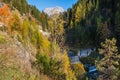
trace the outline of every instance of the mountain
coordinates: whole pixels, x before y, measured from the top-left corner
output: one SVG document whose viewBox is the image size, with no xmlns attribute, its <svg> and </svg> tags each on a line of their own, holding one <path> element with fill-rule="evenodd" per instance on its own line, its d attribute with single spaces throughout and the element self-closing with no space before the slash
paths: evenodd
<svg viewBox="0 0 120 80">
<path fill-rule="evenodd" d="M 45 9 L 44 12 L 50 16 L 56 14 L 58 14 L 64 12 L 64 9 L 61 7 L 58 6 L 54 7 L 50 7 Z"/>
</svg>

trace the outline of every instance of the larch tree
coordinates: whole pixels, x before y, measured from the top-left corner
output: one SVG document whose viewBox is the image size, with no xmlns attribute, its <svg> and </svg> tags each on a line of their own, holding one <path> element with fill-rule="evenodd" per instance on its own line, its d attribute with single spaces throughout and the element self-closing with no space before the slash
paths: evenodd
<svg viewBox="0 0 120 80">
<path fill-rule="evenodd" d="M 79 79 L 83 79 L 84 78 L 85 70 L 83 64 L 77 63 L 73 65 L 73 67 L 75 74 L 78 80 Z"/>
<path fill-rule="evenodd" d="M 62 58 L 63 68 L 62 69 L 66 75 L 66 80 L 76 80 L 75 74 L 71 68 L 70 62 L 67 54 L 65 50 L 64 53 L 62 55 L 61 60 Z"/>
<path fill-rule="evenodd" d="M 82 16 L 83 15 L 80 15 L 82 11 L 81 12 L 82 8 L 82 4 L 80 2 L 77 8 L 76 6 L 75 18 L 75 21 L 76 23 L 79 22 Z"/>
<path fill-rule="evenodd" d="M 21 31 L 21 23 L 22 25 L 19 12 L 16 10 L 15 10 L 13 14 L 13 21 L 14 23 L 12 27 L 12 30 L 16 30 Z"/>
</svg>

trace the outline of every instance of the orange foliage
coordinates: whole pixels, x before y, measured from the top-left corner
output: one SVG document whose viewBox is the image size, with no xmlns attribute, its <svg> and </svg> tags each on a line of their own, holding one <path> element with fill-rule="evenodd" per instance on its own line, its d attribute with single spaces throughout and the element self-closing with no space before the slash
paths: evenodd
<svg viewBox="0 0 120 80">
<path fill-rule="evenodd" d="M 12 16 L 12 12 L 10 10 L 9 6 L 6 4 L 2 4 L 2 7 L 0 7 L 0 22 L 3 22 L 7 27 L 7 29 L 10 33 L 11 29 L 12 21 L 13 17 Z"/>
<path fill-rule="evenodd" d="M 0 9 L 0 17 L 6 17 L 11 16 L 11 12 L 8 5 L 7 4 L 3 4 L 3 5 Z"/>
</svg>

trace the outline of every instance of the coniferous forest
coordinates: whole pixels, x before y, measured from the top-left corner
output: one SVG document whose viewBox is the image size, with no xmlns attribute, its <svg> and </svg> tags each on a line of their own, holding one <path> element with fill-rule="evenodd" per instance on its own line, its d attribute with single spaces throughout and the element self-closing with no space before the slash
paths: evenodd
<svg viewBox="0 0 120 80">
<path fill-rule="evenodd" d="M 35 6 L 28 4 L 27 0 L 0 0 L 0 80 L 120 80 L 120 0 L 79 0 L 69 8 L 65 11 L 59 14 L 49 15 L 43 11 L 41 11 Z"/>
</svg>

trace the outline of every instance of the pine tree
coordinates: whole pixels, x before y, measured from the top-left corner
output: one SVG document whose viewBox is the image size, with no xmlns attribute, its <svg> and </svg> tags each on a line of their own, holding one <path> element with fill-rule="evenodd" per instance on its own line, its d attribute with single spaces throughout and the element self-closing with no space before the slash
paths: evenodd
<svg viewBox="0 0 120 80">
<path fill-rule="evenodd" d="M 119 73 L 119 69 L 118 65 L 119 67 L 119 62 L 118 62 L 120 58 L 120 55 L 118 55 L 118 51 L 116 45 L 116 40 L 114 37 L 112 40 L 108 39 L 106 39 L 106 41 L 102 43 L 101 42 L 101 47 L 103 48 L 99 49 L 99 53 L 103 55 L 105 57 L 103 58 L 99 61 L 98 61 L 96 65 L 97 65 L 98 70 L 103 73 L 102 78 L 102 80 L 117 80 L 117 78 Z"/>
</svg>

